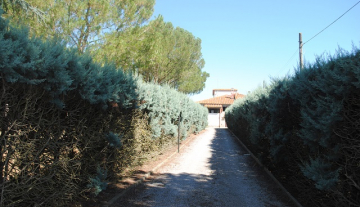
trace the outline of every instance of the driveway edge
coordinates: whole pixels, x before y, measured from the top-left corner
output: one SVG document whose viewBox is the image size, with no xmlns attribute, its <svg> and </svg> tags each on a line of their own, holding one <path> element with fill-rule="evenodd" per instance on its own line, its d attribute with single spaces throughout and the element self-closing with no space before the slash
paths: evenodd
<svg viewBox="0 0 360 207">
<path fill-rule="evenodd" d="M 255 156 L 246 146 L 246 145 L 242 143 L 240 139 L 228 128 L 229 131 L 231 132 L 232 136 L 236 138 L 236 139 L 241 145 L 250 155 L 258 164 L 260 166 L 264 169 L 264 170 L 273 180 L 282 190 L 294 203 L 297 207 L 302 207 L 302 205 L 289 193 L 286 189 L 272 174 Z"/>
<path fill-rule="evenodd" d="M 108 201 L 104 202 L 105 204 L 101 207 L 108 207 L 115 203 L 119 198 L 123 196 L 129 191 L 142 183 L 159 168 L 166 163 L 175 155 L 180 153 L 178 153 L 177 151 L 173 153 L 163 161 L 156 166 L 151 170 L 148 172 L 141 178 L 134 183 L 129 186 L 120 193 L 118 194 Z M 194 138 L 189 138 L 191 139 L 186 139 L 181 145 L 179 149 L 181 149 L 189 142 Z M 206 130 L 205 128 L 204 130 Z"/>
</svg>

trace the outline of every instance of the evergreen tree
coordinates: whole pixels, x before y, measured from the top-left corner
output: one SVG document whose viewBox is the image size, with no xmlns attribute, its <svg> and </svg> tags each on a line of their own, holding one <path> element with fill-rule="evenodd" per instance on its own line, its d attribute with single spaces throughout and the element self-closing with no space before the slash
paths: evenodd
<svg viewBox="0 0 360 207">
<path fill-rule="evenodd" d="M 24 13 L 29 17 L 30 15 L 35 19 L 40 22 L 44 23 L 45 21 L 45 13 L 37 7 L 35 5 L 31 4 L 27 1 L 23 0 L 2 0 L 0 3 L 1 8 L 6 12 L 4 13 L 11 13 L 15 15 L 19 15 Z"/>
<path fill-rule="evenodd" d="M 101 43 L 105 34 L 114 31 L 121 32 L 138 25 L 142 24 L 152 16 L 155 0 L 126 0 L 118 1 L 96 0 L 77 1 L 67 0 L 54 1 L 52 0 L 29 0 L 26 2 L 23 0 L 10 1 L 11 2 L 25 2 L 28 8 L 36 8 L 36 11 L 44 11 L 45 20 L 40 23 L 36 17 L 29 16 L 26 10 L 21 10 L 17 9 L 9 10 L 5 17 L 10 18 L 12 23 L 19 24 L 24 24 L 30 26 L 30 32 L 42 37 L 51 38 L 57 36 L 69 44 L 67 46 L 76 47 L 79 53 L 84 53 L 87 48 L 91 45 Z M 17 5 L 22 3 L 12 3 L 11 5 Z"/>
<path fill-rule="evenodd" d="M 146 82 L 152 82 L 164 85 L 168 85 L 178 90 L 187 94 L 192 94 L 201 92 L 205 86 L 206 80 L 210 75 L 202 70 L 205 63 L 201 53 L 201 40 L 195 37 L 189 32 L 179 27 L 175 28 L 170 22 L 164 22 L 163 17 L 161 16 L 142 27 L 137 27 L 125 32 L 116 32 L 106 35 L 104 43 L 98 49 L 92 51 L 100 62 L 104 56 L 107 60 L 115 62 L 117 66 L 125 69 L 129 69 L 141 75 Z"/>
</svg>

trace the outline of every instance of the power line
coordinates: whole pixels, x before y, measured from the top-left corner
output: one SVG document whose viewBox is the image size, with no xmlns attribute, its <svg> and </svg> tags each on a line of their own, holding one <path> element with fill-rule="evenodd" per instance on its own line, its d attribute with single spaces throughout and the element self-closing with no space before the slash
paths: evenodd
<svg viewBox="0 0 360 207">
<path fill-rule="evenodd" d="M 341 18 L 352 9 L 360 3 L 360 1 L 357 2 L 357 3 L 350 8 L 339 17 L 327 26 L 304 43 L 303 42 L 302 46 L 304 45 L 313 39 L 328 28 L 337 21 Z M 290 62 L 295 56 L 298 52 L 298 50 L 296 50 L 286 63 L 278 72 L 277 74 L 279 74 Z"/>
<path fill-rule="evenodd" d="M 326 27 L 311 38 L 301 45 L 305 45 L 305 44 L 313 39 L 328 28 L 329 27 L 341 18 L 352 9 L 357 5 L 360 3 L 360 1 L 359 1 L 349 9 L 339 17 Z"/>
<path fill-rule="evenodd" d="M 283 69 L 287 67 L 287 66 L 295 56 L 298 52 L 298 48 L 288 60 L 285 64 L 277 73 L 277 76 L 281 71 L 282 73 Z"/>
</svg>

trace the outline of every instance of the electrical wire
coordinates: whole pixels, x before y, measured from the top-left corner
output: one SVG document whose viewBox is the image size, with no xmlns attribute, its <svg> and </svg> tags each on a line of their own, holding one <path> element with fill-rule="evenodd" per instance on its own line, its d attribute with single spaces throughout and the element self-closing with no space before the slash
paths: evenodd
<svg viewBox="0 0 360 207">
<path fill-rule="evenodd" d="M 339 17 L 323 29 L 319 32 L 316 34 L 311 38 L 302 44 L 302 46 L 304 45 L 313 39 L 328 28 L 337 21 L 341 18 L 352 9 L 360 3 L 360 1 L 357 2 L 357 3 L 350 8 Z M 295 56 L 298 52 L 298 48 L 289 59 L 286 63 L 277 73 L 278 74 L 286 67 Z"/>
<path fill-rule="evenodd" d="M 360 1 L 359 1 L 349 9 L 339 17 L 326 27 L 311 38 L 301 45 L 304 45 L 313 39 L 328 28 L 337 21 L 341 18 L 352 9 L 357 5 L 360 3 Z"/>
<path fill-rule="evenodd" d="M 285 67 L 286 69 L 287 65 L 292 61 L 290 60 L 294 60 L 293 59 L 298 52 L 300 50 L 297 49 L 293 54 L 284 65 L 277 73 L 277 75 L 284 70 Z"/>
</svg>

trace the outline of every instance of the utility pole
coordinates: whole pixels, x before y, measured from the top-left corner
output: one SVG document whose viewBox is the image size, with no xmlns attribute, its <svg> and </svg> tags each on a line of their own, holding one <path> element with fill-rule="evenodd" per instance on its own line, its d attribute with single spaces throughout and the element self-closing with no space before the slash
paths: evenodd
<svg viewBox="0 0 360 207">
<path fill-rule="evenodd" d="M 302 33 L 299 33 L 299 51 L 300 65 L 300 70 L 303 70 L 303 61 L 302 48 L 303 44 L 302 43 Z"/>
</svg>

